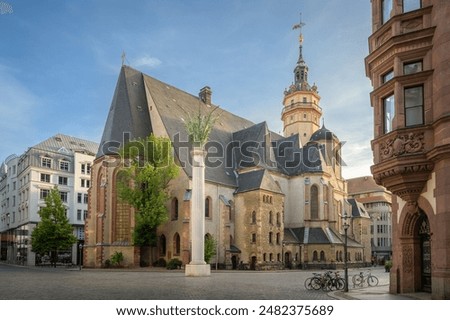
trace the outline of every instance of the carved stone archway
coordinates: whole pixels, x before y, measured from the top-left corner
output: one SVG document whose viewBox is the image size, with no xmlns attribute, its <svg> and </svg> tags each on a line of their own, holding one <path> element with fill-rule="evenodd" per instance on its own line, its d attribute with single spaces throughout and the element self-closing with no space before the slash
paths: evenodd
<svg viewBox="0 0 450 320">
<path fill-rule="evenodd" d="M 391 287 L 396 287 L 396 292 L 400 293 L 404 293 L 422 291 L 431 292 L 431 231 L 429 217 L 433 217 L 433 211 L 431 206 L 425 199 L 421 197 L 418 202 L 412 201 L 407 203 L 402 210 L 401 217 L 399 235 L 399 243 L 397 251 L 394 257 L 394 263 L 398 266 L 391 272 L 396 272 L 395 277 L 391 278 Z M 392 283 L 392 279 L 396 279 L 396 283 Z"/>
</svg>

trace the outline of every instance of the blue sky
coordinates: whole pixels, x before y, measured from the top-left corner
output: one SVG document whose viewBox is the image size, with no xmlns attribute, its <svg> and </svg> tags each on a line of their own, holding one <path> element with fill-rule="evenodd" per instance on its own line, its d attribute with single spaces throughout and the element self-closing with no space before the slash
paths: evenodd
<svg viewBox="0 0 450 320">
<path fill-rule="evenodd" d="M 371 29 L 370 0 L 230 0 L 226 1 L 190 0 L 108 0 L 74 1 L 52 0 L 44 1 L 0 0 L 10 5 L 13 11 L 0 14 L 0 128 L 0 163 L 11 154 L 17 154 L 57 133 L 61 133 L 99 142 L 109 109 L 120 68 L 122 51 L 126 53 L 126 64 L 194 95 L 206 84 L 213 90 L 213 103 L 254 122 L 267 121 L 272 131 L 279 132 L 283 129 L 280 118 L 284 90 L 293 80 L 293 72 L 298 56 L 298 30 L 293 31 L 291 27 L 299 21 L 301 11 L 304 24 L 304 57 L 309 69 L 309 82 L 318 86 L 326 127 L 334 132 L 345 144 L 343 148 L 344 174 L 346 178 L 370 174 L 372 159 L 370 141 L 373 137 L 372 116 L 369 95 L 371 90 L 370 81 L 365 77 L 364 59 L 368 52 L 367 41 Z"/>
</svg>

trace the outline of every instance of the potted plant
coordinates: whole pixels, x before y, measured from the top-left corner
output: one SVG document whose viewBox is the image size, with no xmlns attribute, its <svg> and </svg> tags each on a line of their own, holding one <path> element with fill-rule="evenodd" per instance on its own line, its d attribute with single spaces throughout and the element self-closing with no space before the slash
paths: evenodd
<svg viewBox="0 0 450 320">
<path fill-rule="evenodd" d="M 385 272 L 390 272 L 390 270 L 392 267 L 392 260 L 386 260 L 384 265 L 385 267 Z"/>
</svg>

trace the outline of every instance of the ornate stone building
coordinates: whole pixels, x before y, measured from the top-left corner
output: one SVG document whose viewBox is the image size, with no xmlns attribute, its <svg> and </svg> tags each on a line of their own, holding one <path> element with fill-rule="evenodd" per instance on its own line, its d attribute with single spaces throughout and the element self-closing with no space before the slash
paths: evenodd
<svg viewBox="0 0 450 320">
<path fill-rule="evenodd" d="M 374 112 L 374 139 L 372 143 L 374 162 L 372 173 L 376 182 L 393 193 L 393 266 L 391 273 L 390 289 L 392 293 L 403 293 L 419 291 L 431 292 L 432 298 L 450 299 L 450 202 L 450 117 L 449 113 L 450 97 L 450 26 L 448 18 L 450 14 L 450 2 L 438 0 L 372 0 L 372 34 L 369 38 L 369 54 L 366 58 L 366 72 L 374 88 L 370 96 Z"/>
<path fill-rule="evenodd" d="M 215 110 L 221 115 L 212 130 L 207 147 L 205 179 L 205 236 L 211 236 L 218 241 L 217 253 L 211 263 L 228 268 L 272 269 L 287 266 L 317 267 L 343 264 L 343 230 L 340 216 L 346 212 L 353 217 L 349 237 L 349 258 L 352 263 L 363 264 L 370 261 L 370 235 L 368 231 L 370 220 L 363 207 L 347 201 L 347 185 L 341 174 L 339 139 L 323 126 L 319 127 L 322 111 L 319 105 L 320 99 L 316 86 L 308 84 L 308 68 L 303 58 L 301 40 L 299 58 L 294 70 L 294 81 L 284 94 L 282 117 L 284 125 L 284 136 L 271 132 L 265 122 L 256 124 L 221 109 Z M 190 226 L 192 175 L 185 124 L 188 119 L 199 112 L 206 114 L 216 107 L 212 102 L 212 90 L 208 87 L 203 88 L 198 97 L 189 94 L 124 65 L 121 70 L 99 150 L 93 166 L 89 217 L 86 222 L 85 266 L 102 267 L 115 251 L 121 251 L 125 257 L 124 264 L 137 267 L 140 263 L 140 249 L 131 244 L 131 234 L 135 223 L 133 210 L 120 202 L 115 191 L 121 170 L 117 148 L 130 139 L 147 136 L 151 133 L 170 138 L 173 143 L 175 157 L 181 168 L 180 174 L 171 184 L 171 201 L 167 204 L 170 214 L 169 221 L 158 229 L 158 248 L 153 253 L 153 260 L 179 258 L 185 264 L 190 261 Z"/>
</svg>

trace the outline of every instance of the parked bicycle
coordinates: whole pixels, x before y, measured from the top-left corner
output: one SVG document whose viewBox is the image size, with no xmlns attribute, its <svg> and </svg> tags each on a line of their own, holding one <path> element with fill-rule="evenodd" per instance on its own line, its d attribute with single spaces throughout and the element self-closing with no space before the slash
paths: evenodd
<svg viewBox="0 0 450 320">
<path fill-rule="evenodd" d="M 378 278 L 375 276 L 371 274 L 371 270 L 367 270 L 366 272 L 361 272 L 357 274 L 352 277 L 353 287 L 362 287 L 367 281 L 368 286 L 377 286 L 379 282 Z"/>
<path fill-rule="evenodd" d="M 345 286 L 345 281 L 340 275 L 339 271 L 335 271 L 333 277 L 329 278 L 326 284 L 331 291 L 336 290 L 343 290 Z"/>
<path fill-rule="evenodd" d="M 306 279 L 304 285 L 307 290 L 317 290 L 321 289 L 325 291 L 329 291 L 338 289 L 339 290 L 343 289 L 345 285 L 344 279 L 340 277 L 339 272 L 335 272 L 331 271 L 327 271 L 323 274 L 319 273 L 313 273 L 312 277 Z"/>
</svg>

